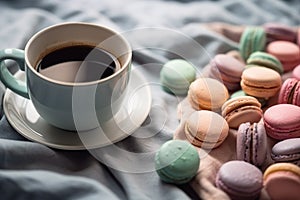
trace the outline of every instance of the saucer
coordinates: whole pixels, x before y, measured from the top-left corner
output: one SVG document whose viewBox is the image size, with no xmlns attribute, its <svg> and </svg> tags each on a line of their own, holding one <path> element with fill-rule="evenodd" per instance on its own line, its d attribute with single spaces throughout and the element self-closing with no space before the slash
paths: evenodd
<svg viewBox="0 0 300 200">
<path fill-rule="evenodd" d="M 120 111 L 117 112 L 112 119 L 102 124 L 98 128 L 86 131 L 74 132 L 57 128 L 49 124 L 42 118 L 39 115 L 35 109 L 31 101 L 16 94 L 8 89 L 6 90 L 3 101 L 3 106 L 4 112 L 8 121 L 15 130 L 29 140 L 43 144 L 53 148 L 67 150 L 78 150 L 98 148 L 112 144 L 126 138 L 139 128 L 149 114 L 152 100 L 150 87 L 141 73 L 133 66 L 130 80 L 128 84 L 127 93 Z M 25 75 L 24 72 L 18 71 L 15 76 L 20 79 L 25 79 Z"/>
</svg>

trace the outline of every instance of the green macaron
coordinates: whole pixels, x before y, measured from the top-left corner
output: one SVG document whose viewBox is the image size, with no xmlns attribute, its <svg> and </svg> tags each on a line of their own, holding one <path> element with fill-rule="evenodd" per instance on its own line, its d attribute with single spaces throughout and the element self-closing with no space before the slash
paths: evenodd
<svg viewBox="0 0 300 200">
<path fill-rule="evenodd" d="M 243 96 L 251 96 L 247 94 L 242 90 L 239 90 L 231 94 L 230 99 Z M 266 106 L 268 102 L 267 100 L 263 98 L 259 98 L 255 97 L 261 104 L 261 108 L 262 107 Z"/>
<path fill-rule="evenodd" d="M 186 95 L 190 84 L 195 80 L 196 76 L 196 71 L 192 64 L 191 64 L 185 60 L 181 59 L 175 59 L 169 61 L 165 63 L 160 72 L 160 79 L 162 86 L 162 87 L 166 92 L 177 95 Z"/>
<path fill-rule="evenodd" d="M 251 53 L 255 52 L 256 51 L 262 51 L 265 49 L 266 41 L 266 35 L 265 30 L 261 27 L 247 27 L 243 32 L 243 33 L 240 39 L 239 48 L 241 55 L 245 61 L 247 60 Z"/>
<path fill-rule="evenodd" d="M 266 67 L 272 69 L 276 71 L 280 74 L 283 74 L 284 71 L 281 62 L 274 56 L 268 53 L 263 52 L 259 51 L 255 51 L 257 52 L 252 53 L 247 60 L 247 66 L 250 67 L 253 65 L 258 66 Z"/>
<path fill-rule="evenodd" d="M 186 141 L 180 140 L 170 140 L 163 144 L 156 154 L 155 157 L 155 168 L 157 173 L 160 177 L 162 181 L 169 183 L 178 184 L 183 184 L 188 182 L 195 176 L 197 172 L 199 167 L 200 161 L 199 155 L 195 147 Z"/>
</svg>

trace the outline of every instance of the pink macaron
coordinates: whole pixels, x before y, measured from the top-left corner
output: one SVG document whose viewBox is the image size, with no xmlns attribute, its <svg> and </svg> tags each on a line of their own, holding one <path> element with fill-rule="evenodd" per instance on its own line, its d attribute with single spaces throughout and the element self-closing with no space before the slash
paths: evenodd
<svg viewBox="0 0 300 200">
<path fill-rule="evenodd" d="M 278 103 L 281 104 L 293 104 L 299 106 L 300 106 L 300 81 L 294 78 L 289 78 L 285 80 L 280 90 L 278 98 Z"/>
<path fill-rule="evenodd" d="M 209 76 L 212 78 L 218 79 L 218 80 L 222 81 L 225 86 L 226 86 L 228 90 L 233 91 L 240 89 L 240 82 L 242 73 L 245 67 L 245 64 L 232 56 L 224 54 L 218 54 L 211 60 L 210 65 L 211 66 Z"/>
<path fill-rule="evenodd" d="M 263 118 L 267 134 L 271 137 L 278 140 L 282 140 L 291 138 L 295 138 L 300 137 L 300 107 L 295 105 L 289 104 L 278 104 L 268 108 L 265 112 Z"/>
<path fill-rule="evenodd" d="M 300 80 L 300 64 L 298 65 L 293 69 L 292 73 L 292 77 L 298 79 L 296 80 Z"/>
<path fill-rule="evenodd" d="M 300 65 L 300 50 L 299 46 L 294 43 L 286 41 L 275 41 L 266 46 L 266 51 L 270 54 L 271 54 L 277 58 L 281 63 L 283 65 L 284 71 L 290 71 L 294 69 L 299 63 Z"/>
</svg>

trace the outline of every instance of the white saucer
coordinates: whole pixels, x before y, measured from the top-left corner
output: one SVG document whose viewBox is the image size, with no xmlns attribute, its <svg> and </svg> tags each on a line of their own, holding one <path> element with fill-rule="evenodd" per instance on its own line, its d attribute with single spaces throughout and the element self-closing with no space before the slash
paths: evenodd
<svg viewBox="0 0 300 200">
<path fill-rule="evenodd" d="M 150 111 L 152 101 L 150 87 L 145 79 L 137 69 L 133 67 L 132 69 L 131 76 L 128 86 L 127 95 L 124 101 L 124 105 L 120 111 L 115 115 L 113 119 L 101 125 L 101 127 L 92 130 L 80 132 L 80 133 L 63 130 L 55 127 L 49 124 L 42 118 L 39 115 L 33 106 L 31 101 L 20 96 L 8 89 L 7 90 L 4 96 L 3 103 L 4 112 L 9 122 L 16 131 L 28 139 L 48 146 L 54 148 L 68 150 L 77 150 L 97 148 L 109 145 L 119 141 L 129 136 L 143 123 Z M 17 72 L 16 77 L 24 80 L 24 72 Z"/>
</svg>

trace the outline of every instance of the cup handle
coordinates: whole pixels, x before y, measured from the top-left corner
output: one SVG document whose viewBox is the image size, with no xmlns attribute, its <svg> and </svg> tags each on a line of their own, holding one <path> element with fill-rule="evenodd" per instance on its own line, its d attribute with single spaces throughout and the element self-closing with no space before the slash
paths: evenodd
<svg viewBox="0 0 300 200">
<path fill-rule="evenodd" d="M 17 79 L 10 73 L 4 61 L 8 59 L 14 60 L 18 65 L 20 69 L 20 70 L 25 71 L 25 60 L 24 51 L 19 49 L 5 49 L 0 51 L 0 79 L 5 86 L 10 89 L 14 92 L 24 97 L 29 99 L 29 97 L 27 87 L 25 82 Z"/>
</svg>

